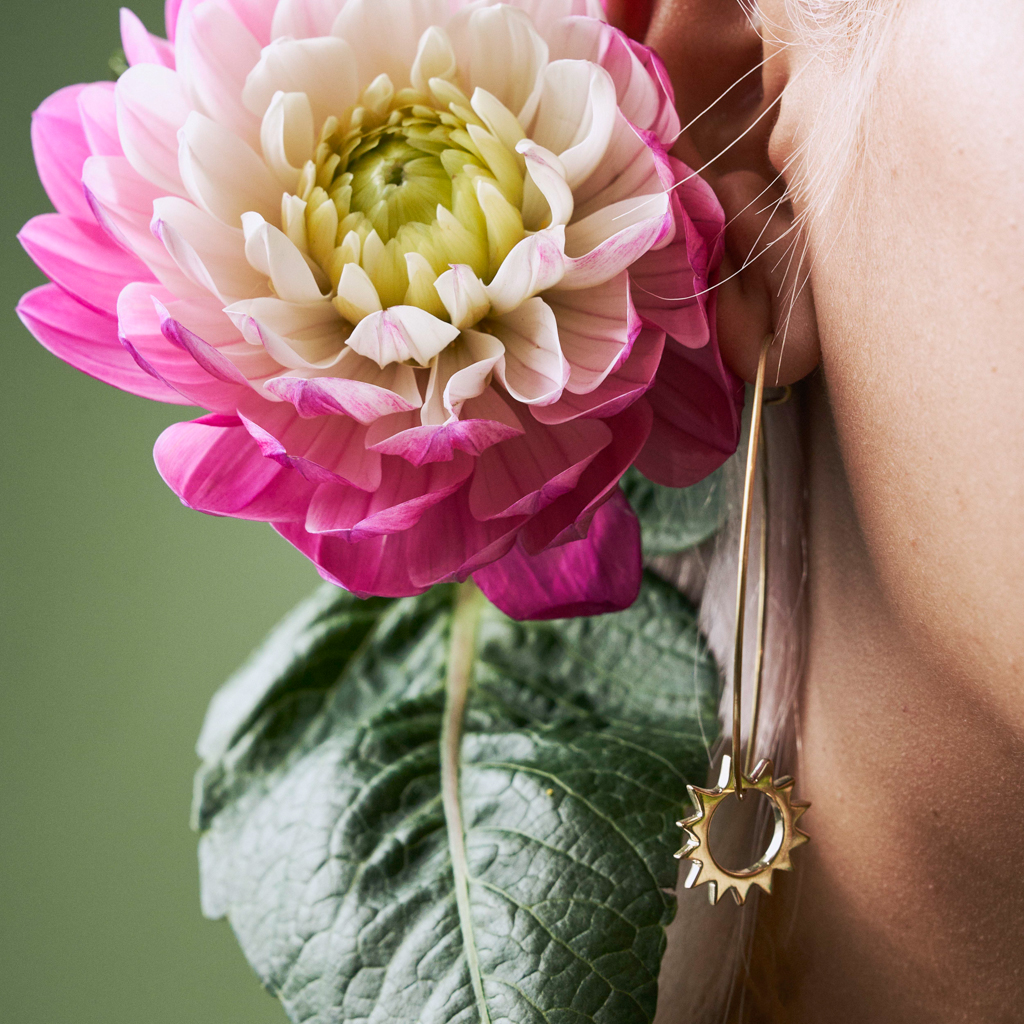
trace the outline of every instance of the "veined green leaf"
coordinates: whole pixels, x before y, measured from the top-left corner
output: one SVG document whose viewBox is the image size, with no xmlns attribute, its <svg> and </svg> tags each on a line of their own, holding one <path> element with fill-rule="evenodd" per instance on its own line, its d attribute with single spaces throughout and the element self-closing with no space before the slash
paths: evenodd
<svg viewBox="0 0 1024 1024">
<path fill-rule="evenodd" d="M 692 607 L 674 589 L 649 576 L 635 607 L 617 615 L 548 623 L 514 623 L 488 604 L 473 587 L 438 587 L 419 599 L 362 601 L 327 587 L 295 612 L 214 701 L 201 741 L 196 816 L 200 828 L 204 908 L 212 917 L 228 916 L 250 961 L 296 1022 L 323 1024 L 647 1024 L 654 1019 L 665 928 L 674 914 L 679 829 L 673 824 L 686 804 L 686 783 L 706 779 L 708 743 L 717 735 L 717 670 L 701 644 Z"/>
<path fill-rule="evenodd" d="M 664 487 L 647 480 L 637 469 L 631 468 L 622 480 L 622 487 L 641 523 L 644 556 L 649 558 L 676 554 L 698 546 L 718 533 L 725 524 L 727 509 L 722 469 L 717 471 L 695 486 L 680 489 Z"/>
</svg>

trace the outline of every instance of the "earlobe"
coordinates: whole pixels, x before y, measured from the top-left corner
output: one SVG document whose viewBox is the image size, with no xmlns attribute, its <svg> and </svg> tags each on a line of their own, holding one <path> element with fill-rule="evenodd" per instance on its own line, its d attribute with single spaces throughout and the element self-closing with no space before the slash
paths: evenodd
<svg viewBox="0 0 1024 1024">
<path fill-rule="evenodd" d="M 727 365 L 746 381 L 754 380 L 763 336 L 773 331 L 779 339 L 769 358 L 769 381 L 781 384 L 794 383 L 816 368 L 820 356 L 806 245 L 795 226 L 780 178 L 769 161 L 769 139 L 777 116 L 784 79 L 774 61 L 768 80 L 772 91 L 766 95 L 762 40 L 740 0 L 656 0 L 646 41 L 663 57 L 674 85 L 680 116 L 687 130 L 673 152 L 712 184 L 726 212 L 726 255 L 720 276 L 718 322 L 721 349 Z"/>
<path fill-rule="evenodd" d="M 719 178 L 714 185 L 726 215 L 726 255 L 721 269 L 718 302 L 718 335 L 724 361 L 738 376 L 752 383 L 756 376 L 761 341 L 767 333 L 775 333 L 777 341 L 768 358 L 768 381 L 781 385 L 794 383 L 811 373 L 820 362 L 820 348 L 813 297 L 810 282 L 810 253 L 780 186 L 768 182 L 757 173 L 739 171 Z"/>
</svg>

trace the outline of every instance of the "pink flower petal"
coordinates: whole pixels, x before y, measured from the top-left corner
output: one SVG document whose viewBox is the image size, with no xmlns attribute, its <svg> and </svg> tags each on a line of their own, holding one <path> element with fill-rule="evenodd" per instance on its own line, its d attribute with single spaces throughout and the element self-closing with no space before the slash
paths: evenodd
<svg viewBox="0 0 1024 1024">
<path fill-rule="evenodd" d="M 642 328 L 642 323 L 631 299 L 629 273 L 625 271 L 616 278 L 595 289 L 553 292 L 546 297 L 556 317 L 561 349 L 572 371 L 565 389 L 576 395 L 588 394 L 598 388 L 605 379 L 625 362 Z"/>
<path fill-rule="evenodd" d="M 221 354 L 171 318 L 162 303 L 173 302 L 173 296 L 157 285 L 133 284 L 123 290 L 118 305 L 118 329 L 121 340 L 138 364 L 179 393 L 191 403 L 214 412 L 234 413 L 240 395 L 249 390 L 248 382 Z"/>
<path fill-rule="evenodd" d="M 119 294 L 128 283 L 140 280 L 155 280 L 145 265 L 113 242 L 107 233 L 92 218 L 84 220 L 58 214 L 45 214 L 30 220 L 18 235 L 25 250 L 47 277 L 92 310 L 110 315 L 116 314 Z"/>
<path fill-rule="evenodd" d="M 329 377 L 304 378 L 288 376 L 277 378 L 267 384 L 267 390 L 272 394 L 292 404 L 303 418 L 338 414 L 347 416 L 363 424 L 370 424 L 385 416 L 414 411 L 418 407 L 387 388 L 361 381 Z"/>
<path fill-rule="evenodd" d="M 502 559 L 474 574 L 474 579 L 489 599 L 510 617 L 520 620 L 542 620 L 613 613 L 629 608 L 638 597 L 642 579 L 642 566 L 639 522 L 620 490 L 596 511 L 586 538 L 531 556 L 518 544 Z"/>
<path fill-rule="evenodd" d="M 317 133 L 329 116 L 337 116 L 355 105 L 366 82 L 359 83 L 356 72 L 356 57 L 351 46 L 344 40 L 331 36 L 309 39 L 280 39 L 264 48 L 259 62 L 248 76 L 242 99 L 249 110 L 262 119 L 277 92 L 306 94 L 311 104 Z"/>
<path fill-rule="evenodd" d="M 244 379 L 256 386 L 280 374 L 282 368 L 266 351 L 247 342 L 228 318 L 214 296 L 166 302 L 166 313 L 182 327 L 227 358 Z"/>
<path fill-rule="evenodd" d="M 170 68 L 175 67 L 174 50 L 168 41 L 150 34 L 140 19 L 130 9 L 122 8 L 120 12 L 120 25 L 122 45 L 127 60 L 130 66 L 146 63 L 159 65 Z"/>
<path fill-rule="evenodd" d="M 165 25 L 168 39 L 171 43 L 175 42 L 177 23 L 180 9 L 182 5 L 182 0 L 165 0 Z"/>
<path fill-rule="evenodd" d="M 336 484 L 326 484 L 319 487 L 310 505 L 305 526 L 308 532 L 331 534 L 355 543 L 372 537 L 391 535 L 410 529 L 420 521 L 427 510 L 443 501 L 461 487 L 473 472 L 474 460 L 460 453 L 452 462 L 430 464 L 421 468 L 414 467 L 402 459 L 386 459 L 384 465 L 381 485 L 375 492 L 366 492 Z"/>
<path fill-rule="evenodd" d="M 604 422 L 612 434 L 612 441 L 591 463 L 581 477 L 575 489 L 555 501 L 531 520 L 522 533 L 522 543 L 529 554 L 536 554 L 546 548 L 584 538 L 595 513 L 608 498 L 629 466 L 634 462 L 650 435 L 653 419 L 652 410 L 645 399 L 640 399 L 618 415 Z"/>
<path fill-rule="evenodd" d="M 639 44 L 617 29 L 589 18 L 564 19 L 554 27 L 551 35 L 552 59 L 574 58 L 594 61 L 608 71 L 615 83 L 619 108 L 628 120 L 642 129 L 654 132 L 666 148 L 671 148 L 678 139 L 681 126 L 675 109 L 674 94 L 670 80 L 660 60 L 650 49 Z"/>
<path fill-rule="evenodd" d="M 82 168 L 91 153 L 82 125 L 77 99 L 86 86 L 74 85 L 60 90 L 47 98 L 33 114 L 31 132 L 34 155 L 40 179 L 46 192 L 57 211 L 81 218 L 90 218 L 92 214 L 82 188 Z"/>
<path fill-rule="evenodd" d="M 367 444 L 370 449 L 385 455 L 397 455 L 416 466 L 442 461 L 451 461 L 458 450 L 477 457 L 492 446 L 523 434 L 522 422 L 492 388 L 488 388 L 483 394 L 464 403 L 459 420 L 451 420 L 442 425 L 432 426 L 419 425 L 417 414 L 407 413 L 379 420 L 368 429 Z"/>
<path fill-rule="evenodd" d="M 219 297 L 222 305 L 269 294 L 267 278 L 251 267 L 245 257 L 245 239 L 241 229 L 230 227 L 187 200 L 174 196 L 155 199 L 152 226 L 152 233 L 162 242 L 171 258 L 181 271 L 199 287 Z"/>
<path fill-rule="evenodd" d="M 577 395 L 567 390 L 558 403 L 545 407 L 533 407 L 530 412 L 538 422 L 551 425 L 563 423 L 581 417 L 608 419 L 617 415 L 646 393 L 653 385 L 665 345 L 665 333 L 646 329 L 637 338 L 625 363 L 608 376 L 598 387 L 589 393 Z"/>
<path fill-rule="evenodd" d="M 179 269 L 163 245 L 150 231 L 154 200 L 163 194 L 158 189 L 139 175 L 124 157 L 89 157 L 83 168 L 83 183 L 93 214 L 113 239 L 140 258 L 164 286 L 179 296 L 190 296 L 202 293 Z"/>
<path fill-rule="evenodd" d="M 638 468 L 655 483 L 673 487 L 687 487 L 699 482 L 725 462 L 736 449 L 739 440 L 744 391 L 742 383 L 724 367 L 717 346 L 708 345 L 700 349 L 689 349 L 671 342 L 666 348 L 656 382 L 647 397 L 655 416 L 650 438 L 637 461 Z"/>
<path fill-rule="evenodd" d="M 274 529 L 313 562 L 322 578 L 363 598 L 376 596 L 392 598 L 415 596 L 429 590 L 430 584 L 418 584 L 411 581 L 408 563 L 404 557 L 409 544 L 404 533 L 393 537 L 375 537 L 355 543 L 327 534 L 312 534 L 306 531 L 301 523 L 274 523 Z"/>
<path fill-rule="evenodd" d="M 523 417 L 524 435 L 490 448 L 479 457 L 469 494 L 470 511 L 480 521 L 524 515 L 533 515 L 576 487 L 585 470 L 613 440 L 608 427 L 600 420 L 580 419 L 559 426 L 545 427 L 528 417 Z"/>
<path fill-rule="evenodd" d="M 280 0 L 273 15 L 271 36 L 274 40 L 285 36 L 300 39 L 329 35 L 340 10 L 345 5 L 345 0 Z"/>
<path fill-rule="evenodd" d="M 423 33 L 433 25 L 443 25 L 448 19 L 448 0 L 407 0 L 401 3 L 382 3 L 378 0 L 347 0 L 333 24 L 332 33 L 351 44 L 358 60 L 359 78 L 364 87 L 381 73 L 389 74 L 396 90 L 411 85 L 410 74 Z"/>
<path fill-rule="evenodd" d="M 258 42 L 263 47 L 271 41 L 271 26 L 274 14 L 275 3 L 271 0 L 226 0 L 240 21 Z"/>
<path fill-rule="evenodd" d="M 211 514 L 258 521 L 303 522 L 315 487 L 297 473 L 263 457 L 257 445 L 236 417 L 213 415 L 195 421 L 176 424 L 164 431 L 156 443 L 154 455 L 158 471 L 168 485 L 188 507 Z"/>
<path fill-rule="evenodd" d="M 127 392 L 152 400 L 181 405 L 191 404 L 186 399 L 142 369 L 119 342 L 116 319 L 88 309 L 55 285 L 47 285 L 25 294 L 18 306 L 17 312 L 25 326 L 48 351 L 88 375 Z"/>
<path fill-rule="evenodd" d="M 211 0 L 207 0 L 183 12 L 178 21 L 175 51 L 177 67 L 193 107 L 252 148 L 258 149 L 260 141 L 260 120 L 246 109 L 242 101 L 242 94 L 247 76 L 260 60 L 261 45 L 231 8 Z"/>
<path fill-rule="evenodd" d="M 84 133 L 92 154 L 100 156 L 122 156 L 122 149 L 119 141 L 114 98 L 114 82 L 103 82 L 86 86 L 78 96 L 78 105 Z"/>
<path fill-rule="evenodd" d="M 367 427 L 349 418 L 337 415 L 303 419 L 291 404 L 270 402 L 252 393 L 239 404 L 239 414 L 246 427 L 255 439 L 264 455 L 297 470 L 313 483 L 342 483 L 367 491 L 375 491 L 381 484 L 381 455 L 366 448 Z"/>
<path fill-rule="evenodd" d="M 115 96 L 118 133 L 124 154 L 133 168 L 144 178 L 162 191 L 180 196 L 185 194 L 179 167 L 178 131 L 184 126 L 191 109 L 183 90 L 180 77 L 172 69 L 146 62 L 131 68 L 120 77 L 116 85 Z"/>
</svg>

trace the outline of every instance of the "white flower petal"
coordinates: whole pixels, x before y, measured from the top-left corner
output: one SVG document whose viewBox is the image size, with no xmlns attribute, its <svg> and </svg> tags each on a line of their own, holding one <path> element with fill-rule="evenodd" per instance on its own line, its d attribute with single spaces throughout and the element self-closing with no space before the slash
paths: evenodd
<svg viewBox="0 0 1024 1024">
<path fill-rule="evenodd" d="M 426 426 L 438 426 L 459 418 L 465 402 L 481 395 L 487 389 L 496 366 L 504 358 L 504 347 L 496 337 L 476 331 L 464 331 L 455 342 L 439 353 L 432 366 L 421 413 L 421 422 Z"/>
<path fill-rule="evenodd" d="M 279 92 L 274 97 L 263 119 L 261 130 L 261 145 L 265 161 L 283 187 L 290 193 L 296 190 L 304 165 L 312 158 L 316 141 L 313 112 L 307 94 L 299 92 Z"/>
<path fill-rule="evenodd" d="M 478 88 L 474 91 L 471 101 L 471 107 L 492 134 L 511 152 L 516 152 L 521 170 L 525 170 L 525 161 L 516 148 L 526 137 L 522 126 L 514 114 L 502 103 L 485 89 Z"/>
<path fill-rule="evenodd" d="M 544 227 L 564 225 L 568 224 L 574 214 L 574 197 L 566 178 L 566 169 L 557 156 L 530 140 L 523 140 L 516 149 L 525 157 L 528 171 L 524 186 L 523 220 L 527 230 L 538 230 Z"/>
<path fill-rule="evenodd" d="M 206 0 L 187 12 L 183 9 L 175 42 L 177 68 L 187 96 L 195 109 L 205 114 L 251 146 L 258 145 L 260 121 L 242 104 L 242 92 L 248 73 L 259 61 L 261 45 L 229 8 L 211 0 Z"/>
<path fill-rule="evenodd" d="M 357 56 L 360 82 L 365 86 L 380 74 L 388 74 L 396 90 L 411 85 L 411 70 L 416 59 L 423 34 L 432 26 L 442 26 L 449 20 L 448 0 L 348 0 L 334 22 L 332 34 L 349 42 Z"/>
<path fill-rule="evenodd" d="M 517 244 L 504 261 L 493 281 L 485 289 L 494 314 L 499 316 L 512 311 L 531 298 L 557 286 L 565 275 L 567 262 L 565 258 L 565 228 L 559 227 L 538 232 Z"/>
<path fill-rule="evenodd" d="M 451 269 L 438 277 L 434 285 L 451 319 L 452 324 L 462 330 L 474 326 L 490 311 L 490 301 L 486 288 L 471 268 L 465 265 L 453 265 Z"/>
<path fill-rule="evenodd" d="M 585 59 L 600 64 L 608 70 L 615 82 L 619 108 L 629 122 L 642 129 L 656 132 L 668 146 L 674 144 L 680 125 L 664 94 L 624 37 L 609 26 L 589 18 L 570 18 L 555 24 L 547 37 L 551 47 L 552 59 Z"/>
<path fill-rule="evenodd" d="M 671 239 L 673 229 L 669 195 L 663 194 L 635 198 L 610 206 L 571 226 L 567 231 L 566 249 L 570 258 L 565 276 L 556 287 L 560 290 L 576 290 L 595 287 L 608 281 L 629 267 L 647 252 Z"/>
<path fill-rule="evenodd" d="M 589 178 L 605 157 L 616 124 L 617 104 L 615 84 L 606 70 L 588 61 L 564 60 L 551 63 L 546 70 L 537 116 L 531 131 L 531 139 L 558 156 L 566 170 L 566 179 L 573 190 Z"/>
<path fill-rule="evenodd" d="M 230 305 L 225 311 L 250 344 L 261 346 L 283 366 L 293 369 L 326 369 L 338 363 L 344 353 L 348 328 L 327 299 L 311 303 L 293 303 L 274 298 L 259 298 Z"/>
<path fill-rule="evenodd" d="M 308 96 L 317 130 L 331 115 L 342 118 L 356 102 L 360 91 L 356 74 L 356 59 L 351 46 L 341 39 L 327 36 L 313 39 L 279 39 L 264 48 L 259 62 L 248 76 L 243 93 L 243 100 L 247 108 L 262 119 L 277 92 L 304 93 Z"/>
<path fill-rule="evenodd" d="M 622 114 L 618 112 L 612 140 L 605 159 L 589 179 L 575 191 L 576 210 L 574 215 L 577 221 L 587 217 L 604 207 L 637 196 L 663 193 L 670 186 L 673 176 L 664 165 L 664 156 L 655 152 L 637 133 Z"/>
<path fill-rule="evenodd" d="M 185 195 L 179 169 L 177 135 L 192 110 L 186 98 L 178 75 L 171 69 L 152 63 L 143 63 L 130 68 L 118 80 L 115 90 L 118 133 L 125 156 L 135 170 L 154 185 L 176 195 Z"/>
<path fill-rule="evenodd" d="M 624 271 L 615 278 L 595 288 L 579 291 L 558 291 L 549 293 L 546 298 L 556 317 L 562 352 L 571 366 L 571 375 L 565 389 L 574 394 L 588 394 L 597 388 L 618 365 L 625 356 L 642 326 L 631 300 L 629 274 Z"/>
<path fill-rule="evenodd" d="M 447 349 L 437 358 L 442 359 L 450 351 L 453 356 L 452 364 L 457 367 L 464 364 L 452 374 L 444 388 L 444 405 L 451 415 L 457 418 L 460 414 L 464 403 L 482 394 L 489 385 L 491 376 L 499 362 L 504 359 L 505 351 L 503 344 L 490 334 L 470 330 L 462 333 L 458 342 Z"/>
<path fill-rule="evenodd" d="M 552 404 L 559 399 L 570 376 L 570 368 L 560 350 L 557 321 L 551 308 L 540 298 L 533 298 L 501 317 L 487 322 L 488 330 L 501 341 L 505 348 L 505 362 L 495 367 L 495 374 L 512 397 L 525 404 L 543 406 Z"/>
<path fill-rule="evenodd" d="M 477 88 L 485 89 L 512 112 L 524 127 L 532 121 L 543 87 L 543 74 L 548 62 L 548 46 L 525 12 L 507 5 L 463 9 L 453 18 L 448 29 L 458 61 L 459 79 L 467 95 L 472 96 Z"/>
<path fill-rule="evenodd" d="M 192 112 L 179 134 L 179 165 L 182 179 L 189 194 L 195 202 L 230 226 L 238 228 L 243 213 L 254 211 L 269 219 L 277 219 L 280 211 L 281 188 L 264 163 L 248 145 L 227 129 L 197 112 Z"/>
<path fill-rule="evenodd" d="M 282 300 L 292 303 L 315 303 L 323 298 L 321 291 L 305 257 L 285 234 L 255 213 L 247 213 L 241 218 L 246 242 L 245 249 L 246 257 L 251 266 L 270 279 L 276 294 Z"/>
<path fill-rule="evenodd" d="M 153 203 L 153 233 L 163 242 L 174 261 L 189 278 L 218 297 L 223 304 L 268 294 L 267 278 L 251 267 L 245 257 L 245 239 L 241 229 L 231 228 L 187 200 L 176 197 L 162 197 Z"/>
<path fill-rule="evenodd" d="M 604 21 L 606 17 L 601 0 L 514 0 L 515 6 L 528 13 L 540 33 L 547 39 L 559 21 L 569 17 L 581 17 L 598 18 Z M 490 0 L 491 3 L 499 0 Z"/>
<path fill-rule="evenodd" d="M 92 156 L 85 161 L 82 172 L 82 182 L 98 219 L 111 235 L 142 260 L 168 290 L 182 297 L 203 296 L 205 291 L 183 274 L 162 243 L 151 231 L 154 201 L 162 196 L 161 191 L 138 174 L 124 157 Z"/>
<path fill-rule="evenodd" d="M 339 12 L 345 4 L 345 0 L 280 0 L 274 13 L 271 33 L 272 39 L 287 37 L 300 39 L 328 35 Z"/>
<path fill-rule="evenodd" d="M 370 277 L 362 267 L 353 262 L 345 264 L 338 286 L 335 304 L 340 314 L 347 320 L 354 325 L 359 323 L 368 316 L 383 311 L 379 295 Z"/>
<path fill-rule="evenodd" d="M 366 317 L 357 325 L 348 341 L 350 347 L 383 367 L 394 362 L 414 362 L 424 367 L 429 366 L 434 357 L 459 335 L 458 329 L 418 308 L 410 306 L 394 306 Z"/>
<path fill-rule="evenodd" d="M 444 30 L 436 26 L 431 26 L 420 39 L 418 52 L 412 68 L 411 83 L 414 89 L 426 96 L 430 95 L 430 79 L 437 78 L 453 82 L 457 71 L 456 59 L 451 42 Z"/>
</svg>

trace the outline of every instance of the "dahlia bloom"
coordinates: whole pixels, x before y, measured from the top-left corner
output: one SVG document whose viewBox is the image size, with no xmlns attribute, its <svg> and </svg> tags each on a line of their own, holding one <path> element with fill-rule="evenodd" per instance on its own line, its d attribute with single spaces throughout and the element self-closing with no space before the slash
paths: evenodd
<svg viewBox="0 0 1024 1024">
<path fill-rule="evenodd" d="M 210 415 L 168 428 L 156 445 L 157 469 L 186 505 L 211 514 L 267 521 L 315 563 L 323 577 L 362 595 L 405 596 L 472 574 L 497 604 L 519 617 L 602 612 L 631 604 L 639 584 L 639 529 L 616 484 L 633 461 L 665 484 L 691 484 L 715 468 L 736 447 L 740 390 L 719 359 L 706 287 L 717 266 L 722 213 L 707 187 L 667 153 L 680 129 L 667 76 L 655 55 L 607 25 L 596 0 L 167 0 L 168 41 L 150 35 L 130 11 L 121 16 L 128 70 L 117 82 L 68 87 L 46 100 L 34 117 L 33 137 L 40 176 L 58 212 L 31 220 L 20 238 L 52 283 L 25 296 L 18 311 L 47 349 L 96 378 L 143 397 L 207 409 Z"/>
</svg>

